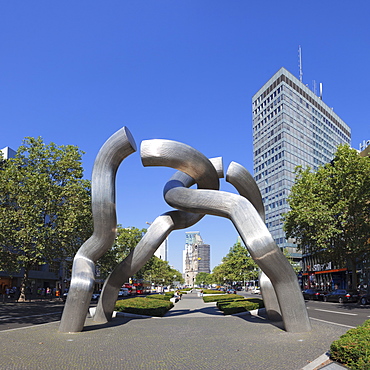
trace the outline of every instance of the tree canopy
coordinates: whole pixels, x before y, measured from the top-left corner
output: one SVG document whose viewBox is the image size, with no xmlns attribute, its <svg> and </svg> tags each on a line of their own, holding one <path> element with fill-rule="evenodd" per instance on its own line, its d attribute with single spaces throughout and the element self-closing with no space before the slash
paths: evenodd
<svg viewBox="0 0 370 370">
<path fill-rule="evenodd" d="M 175 282 L 179 282 L 181 285 L 184 281 L 182 274 L 177 270 L 172 268 L 167 261 L 164 261 L 156 256 L 152 256 L 150 260 L 144 265 L 142 269 L 138 271 L 134 276 L 139 279 L 143 279 L 151 282 L 157 285 L 171 285 Z"/>
<path fill-rule="evenodd" d="M 198 285 L 206 284 L 204 285 L 211 285 L 213 282 L 213 278 L 212 274 L 204 272 L 200 272 L 196 275 L 195 282 Z"/>
<path fill-rule="evenodd" d="M 246 281 L 258 278 L 258 267 L 250 255 L 246 247 L 239 241 L 231 247 L 227 255 L 222 259 L 222 263 L 214 268 L 212 272 L 214 282 L 220 284 L 226 283 L 231 284 L 235 281 Z"/>
<path fill-rule="evenodd" d="M 99 267 L 102 276 L 105 277 L 122 261 L 128 256 L 131 251 L 135 248 L 146 232 L 146 229 L 139 229 L 135 227 L 122 227 L 122 225 L 118 225 L 117 230 L 117 236 L 113 247 L 100 258 L 97 263 Z M 180 272 L 170 267 L 167 261 L 164 261 L 153 255 L 141 269 L 132 276 L 133 279 L 141 280 L 142 279 L 152 282 L 157 285 L 170 285 L 174 281 L 184 282 Z"/>
<path fill-rule="evenodd" d="M 18 149 L 15 157 L 0 162 L 0 269 L 9 272 L 19 272 L 23 267 L 25 274 L 24 279 L 27 279 L 28 272 L 33 266 L 64 260 L 68 256 L 72 257 L 81 245 L 92 234 L 91 199 L 90 181 L 82 179 L 83 173 L 81 162 L 82 152 L 72 145 L 58 146 L 53 143 L 46 145 L 41 138 L 27 137 Z"/>
<path fill-rule="evenodd" d="M 361 157 L 355 149 L 351 149 L 348 145 L 340 145 L 332 162 L 320 167 L 316 172 L 312 172 L 310 168 L 305 169 L 297 168 L 297 175 L 288 200 L 291 209 L 284 217 L 284 228 L 288 237 L 295 238 L 300 249 L 307 253 L 320 255 L 320 259 L 324 262 L 332 261 L 338 264 L 348 264 L 354 272 L 356 268 L 356 262 L 360 261 L 368 254 L 370 243 L 369 237 L 370 231 L 370 157 Z M 352 275 L 352 286 L 357 286 L 356 273 Z"/>
<path fill-rule="evenodd" d="M 140 229 L 133 227 L 128 227 L 124 228 L 120 223 L 117 227 L 117 234 L 114 245 L 97 261 L 97 265 L 99 266 L 100 272 L 103 277 L 107 277 L 112 270 L 122 261 L 123 261 L 136 246 L 146 232 L 146 228 Z"/>
</svg>

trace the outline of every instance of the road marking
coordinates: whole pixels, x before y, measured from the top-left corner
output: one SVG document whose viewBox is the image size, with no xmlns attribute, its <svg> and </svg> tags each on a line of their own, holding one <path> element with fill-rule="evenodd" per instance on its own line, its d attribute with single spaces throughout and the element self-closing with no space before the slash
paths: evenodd
<svg viewBox="0 0 370 370">
<path fill-rule="evenodd" d="M 320 311 L 334 313 L 340 314 L 347 315 L 357 316 L 359 314 L 352 313 L 342 312 L 329 310 L 321 309 L 315 309 L 313 310 Z"/>
<path fill-rule="evenodd" d="M 38 317 L 42 316 L 51 315 L 59 314 L 62 312 L 56 312 L 54 313 L 50 313 L 34 315 L 18 317 L 10 317 L 0 318 L 0 320 L 16 320 L 30 318 L 34 317 Z"/>
<path fill-rule="evenodd" d="M 313 320 L 326 323 L 339 326 L 350 328 L 354 328 L 356 327 L 352 326 L 341 324 L 336 323 L 324 320 L 322 320 L 310 317 L 310 320 Z"/>
</svg>

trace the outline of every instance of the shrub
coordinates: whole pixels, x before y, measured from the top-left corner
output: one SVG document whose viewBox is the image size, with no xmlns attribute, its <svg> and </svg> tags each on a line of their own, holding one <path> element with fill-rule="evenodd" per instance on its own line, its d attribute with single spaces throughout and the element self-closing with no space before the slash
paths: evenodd
<svg viewBox="0 0 370 370">
<path fill-rule="evenodd" d="M 163 299 L 150 299 L 139 297 L 135 298 L 116 301 L 115 310 L 120 312 L 124 312 L 143 315 L 152 316 L 156 316 L 161 317 L 169 310 L 174 306 L 172 302 Z"/>
<path fill-rule="evenodd" d="M 203 296 L 203 300 L 205 303 L 212 302 L 217 302 L 221 301 L 238 299 L 243 298 L 239 295 L 235 294 L 224 294 L 220 295 L 208 296 Z"/>
<path fill-rule="evenodd" d="M 330 357 L 334 360 L 344 364 L 345 365 L 354 370 L 370 370 L 370 320 L 367 320 L 359 327 L 351 329 L 337 340 L 332 343 L 330 349 Z"/>
<path fill-rule="evenodd" d="M 168 300 L 170 299 L 166 299 L 166 296 L 161 294 L 150 294 L 152 295 L 147 295 L 146 298 L 154 299 L 163 300 Z"/>
<path fill-rule="evenodd" d="M 216 290 L 208 289 L 204 289 L 203 292 L 205 294 L 225 294 L 225 292 Z"/>
<path fill-rule="evenodd" d="M 245 301 L 245 298 L 241 297 L 240 299 L 222 300 L 217 302 L 216 305 L 221 311 L 222 309 L 223 308 L 221 307 L 226 306 L 233 302 Z"/>
<path fill-rule="evenodd" d="M 168 293 L 162 294 L 155 294 L 147 295 L 146 298 L 156 299 L 170 301 L 170 297 L 171 299 L 174 295 L 173 291 Z"/>
<path fill-rule="evenodd" d="M 228 315 L 243 312 L 250 311 L 263 307 L 263 301 L 257 302 L 256 299 L 248 300 L 250 299 L 245 299 L 243 300 L 236 300 L 223 303 L 225 304 L 220 303 L 219 305 L 219 309 L 226 315 Z"/>
</svg>

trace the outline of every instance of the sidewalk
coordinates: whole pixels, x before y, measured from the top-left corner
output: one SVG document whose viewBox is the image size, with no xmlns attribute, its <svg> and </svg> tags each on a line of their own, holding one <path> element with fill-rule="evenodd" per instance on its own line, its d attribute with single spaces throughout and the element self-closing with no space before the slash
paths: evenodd
<svg viewBox="0 0 370 370">
<path fill-rule="evenodd" d="M 333 341 L 346 332 L 346 328 L 312 321 L 313 330 L 308 333 L 287 333 L 271 323 L 262 315 L 224 316 L 216 309 L 214 304 L 206 304 L 195 292 L 184 296 L 164 318 L 133 318 L 119 315 L 108 324 L 98 325 L 88 318 L 83 332 L 75 334 L 58 333 L 59 322 L 0 332 L 2 347 L 0 358 L 0 369 L 129 369 L 160 369 L 199 370 L 205 369 L 289 370 L 314 369 L 310 363 L 326 352 Z M 324 370 L 336 369 L 331 367 Z"/>
</svg>

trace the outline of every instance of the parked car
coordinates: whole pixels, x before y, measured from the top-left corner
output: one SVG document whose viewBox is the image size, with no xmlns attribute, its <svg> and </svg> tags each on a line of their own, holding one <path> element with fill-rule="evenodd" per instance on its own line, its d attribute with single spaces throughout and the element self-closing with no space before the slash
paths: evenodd
<svg viewBox="0 0 370 370">
<path fill-rule="evenodd" d="M 350 302 L 356 302 L 358 301 L 360 297 L 358 291 L 353 291 L 341 289 L 337 289 L 323 296 L 323 300 L 326 302 L 337 302 L 341 303 Z"/>
<path fill-rule="evenodd" d="M 236 294 L 236 290 L 233 288 L 229 288 L 228 290 L 227 288 L 227 293 L 230 294 Z"/>
<path fill-rule="evenodd" d="M 313 289 L 307 289 L 302 292 L 304 299 L 308 300 L 312 300 L 315 299 L 317 290 Z"/>
<path fill-rule="evenodd" d="M 130 295 L 130 292 L 128 288 L 121 288 L 118 293 L 118 297 L 122 297 Z"/>
<path fill-rule="evenodd" d="M 317 292 L 316 290 L 315 298 L 316 300 L 320 300 L 323 301 L 325 296 L 329 293 L 329 291 L 323 290 L 318 290 Z"/>
<path fill-rule="evenodd" d="M 360 299 L 359 301 L 361 305 L 363 305 L 370 304 L 370 294 L 362 294 L 361 296 L 360 294 Z"/>
<path fill-rule="evenodd" d="M 93 301 L 97 301 L 99 299 L 100 295 L 100 293 L 93 293 L 92 296 L 91 300 Z M 65 292 L 62 296 L 63 303 L 64 301 L 65 303 L 68 295 L 68 292 Z"/>
</svg>

